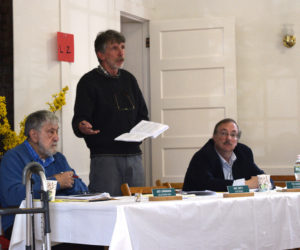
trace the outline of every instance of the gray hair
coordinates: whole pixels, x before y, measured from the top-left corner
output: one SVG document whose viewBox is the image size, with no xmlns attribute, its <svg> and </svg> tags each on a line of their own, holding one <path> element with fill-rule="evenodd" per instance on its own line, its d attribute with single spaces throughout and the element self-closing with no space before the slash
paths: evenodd
<svg viewBox="0 0 300 250">
<path fill-rule="evenodd" d="M 45 122 L 49 122 L 53 124 L 57 124 L 58 122 L 58 117 L 53 113 L 47 110 L 40 110 L 30 114 L 26 119 L 24 132 L 25 136 L 27 136 L 29 139 L 29 131 L 33 129 L 39 131 Z"/>
<path fill-rule="evenodd" d="M 234 119 L 228 118 L 226 118 L 218 122 L 215 126 L 214 130 L 213 135 L 216 135 L 218 133 L 218 129 L 221 124 L 230 123 L 230 122 L 235 124 L 237 126 L 238 130 L 238 140 L 241 136 L 241 133 L 243 132 L 241 132 L 237 123 Z"/>
<path fill-rule="evenodd" d="M 97 54 L 97 52 L 105 53 L 105 51 L 107 43 L 113 43 L 115 42 L 119 44 L 121 43 L 125 43 L 126 40 L 123 34 L 117 31 L 113 30 L 108 30 L 98 33 L 94 43 L 94 46 L 96 54 Z M 98 57 L 97 57 L 99 61 L 100 61 Z"/>
</svg>

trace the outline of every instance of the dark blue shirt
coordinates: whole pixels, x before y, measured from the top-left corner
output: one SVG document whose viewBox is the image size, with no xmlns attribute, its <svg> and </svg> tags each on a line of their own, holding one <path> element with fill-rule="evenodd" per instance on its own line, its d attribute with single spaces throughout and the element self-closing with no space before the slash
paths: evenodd
<svg viewBox="0 0 300 250">
<path fill-rule="evenodd" d="M 67 171 L 73 171 L 76 176 L 75 170 L 70 167 L 66 159 L 62 154 L 58 152 L 51 157 L 48 158 L 43 162 L 36 153 L 27 141 L 26 141 L 13 149 L 8 151 L 4 156 L 1 162 L 0 169 L 0 201 L 2 207 L 19 207 L 21 203 L 25 198 L 26 189 L 22 182 L 23 170 L 27 164 L 33 161 L 39 162 L 44 167 L 46 178 L 50 180 L 57 180 L 54 176 L 56 174 Z M 57 183 L 57 195 L 70 195 L 88 191 L 88 189 L 82 180 L 78 178 L 74 179 L 74 184 L 72 188 L 60 189 L 59 183 Z M 41 182 L 39 175 L 34 174 L 32 175 L 33 185 L 33 190 L 34 198 L 40 198 Z M 2 226 L 5 231 L 8 228 L 13 225 L 14 217 L 13 215 L 2 216 Z"/>
</svg>

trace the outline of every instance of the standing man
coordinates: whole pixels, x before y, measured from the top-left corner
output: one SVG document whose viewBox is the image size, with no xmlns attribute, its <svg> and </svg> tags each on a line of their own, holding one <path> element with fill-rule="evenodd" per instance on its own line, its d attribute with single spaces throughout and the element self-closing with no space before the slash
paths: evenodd
<svg viewBox="0 0 300 250">
<path fill-rule="evenodd" d="M 112 30 L 108 30 L 98 34 L 94 43 L 96 55 L 99 62 L 99 66 L 84 75 L 78 83 L 72 123 L 73 130 L 76 136 L 83 137 L 90 151 L 91 162 L 90 167 L 89 182 L 89 190 L 92 192 L 108 192 L 113 196 L 122 195 L 120 187 L 122 183 L 126 182 L 131 186 L 144 186 L 144 172 L 142 164 L 141 151 L 138 142 L 129 142 L 113 141 L 118 136 L 131 130 L 136 124 L 142 120 L 148 120 L 148 112 L 145 101 L 134 76 L 126 70 L 121 69 L 123 65 L 125 56 L 125 37 L 119 32 Z"/>
<path fill-rule="evenodd" d="M 251 189 L 258 188 L 258 180 L 257 175 L 265 173 L 254 163 L 252 150 L 242 143 L 238 143 L 241 133 L 237 123 L 232 119 L 227 119 L 222 120 L 215 125 L 213 136 L 192 158 L 185 176 L 183 190 L 186 191 L 211 190 L 216 191 L 227 191 L 227 186 L 236 185 L 248 185 Z"/>
</svg>

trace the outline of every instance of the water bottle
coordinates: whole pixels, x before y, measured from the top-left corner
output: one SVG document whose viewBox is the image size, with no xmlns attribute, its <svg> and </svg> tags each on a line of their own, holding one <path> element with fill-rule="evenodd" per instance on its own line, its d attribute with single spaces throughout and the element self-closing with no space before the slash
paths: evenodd
<svg viewBox="0 0 300 250">
<path fill-rule="evenodd" d="M 299 181 L 300 179 L 300 155 L 297 155 L 297 159 L 294 166 L 294 172 L 296 181 Z"/>
</svg>

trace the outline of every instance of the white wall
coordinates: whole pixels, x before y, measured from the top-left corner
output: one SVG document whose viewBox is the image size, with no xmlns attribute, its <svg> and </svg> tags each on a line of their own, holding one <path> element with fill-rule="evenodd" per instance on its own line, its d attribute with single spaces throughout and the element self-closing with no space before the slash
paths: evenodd
<svg viewBox="0 0 300 250">
<path fill-rule="evenodd" d="M 18 124 L 27 114 L 39 109 L 48 109 L 46 102 L 51 101 L 51 95 L 60 91 L 62 87 L 69 85 L 69 90 L 66 97 L 67 105 L 63 107 L 63 111 L 57 113 L 61 118 L 61 150 L 66 156 L 69 163 L 88 184 L 89 162 L 89 152 L 83 140 L 74 136 L 71 125 L 77 83 L 82 75 L 98 65 L 93 46 L 94 40 L 98 32 L 108 29 L 120 30 L 120 11 L 149 20 L 152 0 L 55 0 L 14 0 L 13 4 L 14 24 L 14 89 L 15 111 L 15 128 Z M 74 34 L 75 58 L 75 63 L 57 62 L 57 55 L 56 35 L 57 31 Z"/>
<path fill-rule="evenodd" d="M 292 28 L 298 40 L 300 39 L 300 1 L 296 0 L 216 0 L 153 0 L 154 9 L 152 20 L 194 18 L 206 16 L 220 17 L 225 16 L 234 16 L 236 20 L 236 39 L 238 108 L 238 122 L 243 132 L 241 141 L 249 145 L 253 150 L 257 164 L 270 173 L 292 173 L 292 168 L 296 155 L 300 153 L 300 101 L 298 101 L 300 93 L 300 43 L 289 49 L 282 45 L 282 40 L 287 28 Z"/>
<path fill-rule="evenodd" d="M 56 32 L 59 31 L 59 1 L 55 0 L 46 2 L 19 0 L 13 3 L 13 21 L 14 59 L 14 85 L 15 117 L 16 125 L 29 113 L 41 108 L 48 108 L 46 102 L 51 101 L 51 95 L 59 90 L 60 82 L 60 69 L 59 64 L 56 60 Z M 45 13 L 47 13 L 47 18 L 45 18 Z"/>
<path fill-rule="evenodd" d="M 283 47 L 282 42 L 285 26 L 290 23 L 299 41 L 300 11 L 300 0 L 182 0 L 25 0 L 13 0 L 14 25 L 14 75 L 15 127 L 28 114 L 38 109 L 47 108 L 46 102 L 51 101 L 51 95 L 58 92 L 63 86 L 68 85 L 70 89 L 67 95 L 67 105 L 63 108 L 62 123 L 62 149 L 71 165 L 87 180 L 87 175 L 89 171 L 89 155 L 83 140 L 75 137 L 71 128 L 76 85 L 81 75 L 96 66 L 97 62 L 93 49 L 93 42 L 97 33 L 108 28 L 120 29 L 120 11 L 147 19 L 171 19 L 192 18 L 206 16 L 234 16 L 236 20 L 236 40 L 238 105 L 238 121 L 243 131 L 242 141 L 253 147 L 256 161 L 260 166 L 269 172 L 288 173 L 292 171 L 292 167 L 296 154 L 300 153 L 300 117 L 299 104 L 297 100 L 300 89 L 299 83 L 300 75 L 299 65 L 300 59 L 300 44 L 290 49 Z M 75 37 L 75 63 L 57 62 L 56 57 L 56 31 L 73 33 Z"/>
</svg>

